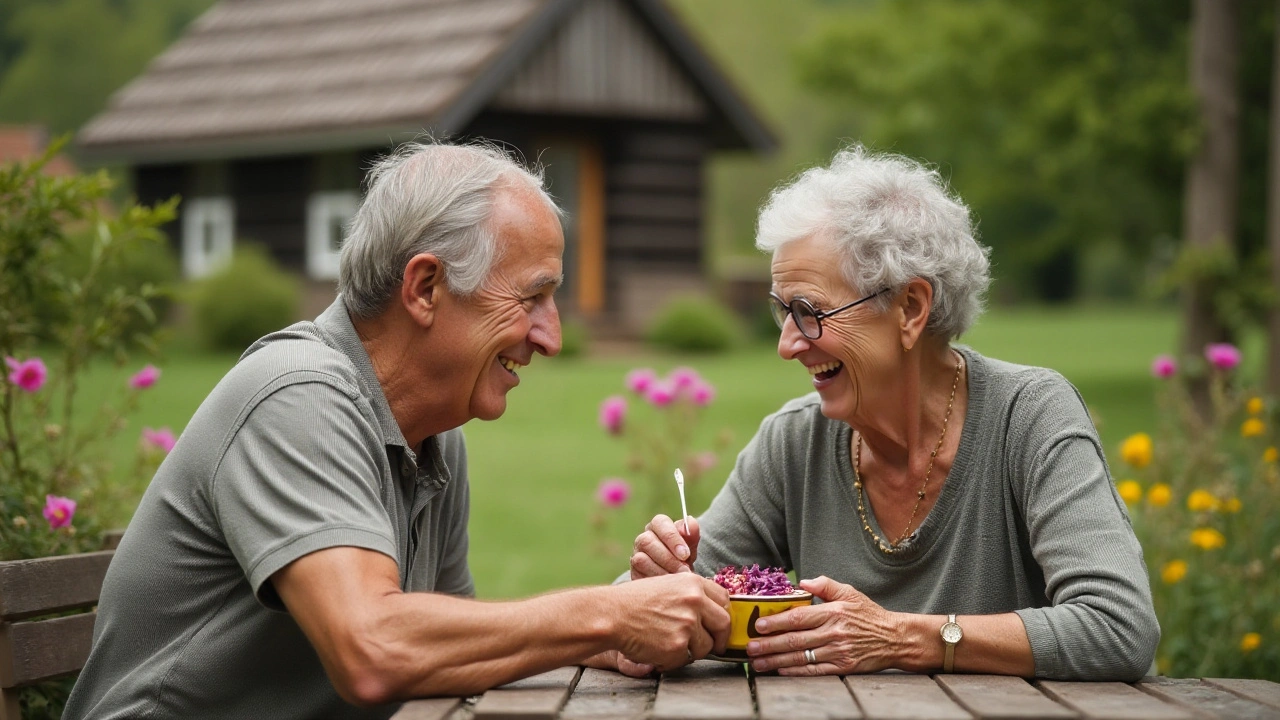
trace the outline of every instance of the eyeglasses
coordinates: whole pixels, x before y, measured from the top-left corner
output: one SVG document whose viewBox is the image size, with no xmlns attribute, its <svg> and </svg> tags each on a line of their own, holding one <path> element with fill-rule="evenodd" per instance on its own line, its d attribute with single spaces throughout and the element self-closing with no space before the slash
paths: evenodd
<svg viewBox="0 0 1280 720">
<path fill-rule="evenodd" d="M 773 292 L 769 293 L 771 299 L 770 306 L 771 313 L 779 329 L 783 328 L 789 314 L 803 336 L 810 340 L 820 339 L 823 331 L 822 320 L 857 306 L 890 290 L 885 288 L 861 299 L 830 311 L 818 311 L 807 299 L 796 297 L 788 304 Z"/>
</svg>

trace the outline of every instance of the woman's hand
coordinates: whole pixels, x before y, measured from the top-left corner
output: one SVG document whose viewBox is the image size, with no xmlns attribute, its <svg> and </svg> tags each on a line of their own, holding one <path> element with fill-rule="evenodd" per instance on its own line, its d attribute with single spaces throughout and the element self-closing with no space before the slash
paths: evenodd
<svg viewBox="0 0 1280 720">
<path fill-rule="evenodd" d="M 677 522 L 665 515 L 659 514 L 650 521 L 643 532 L 636 538 L 630 563 L 632 580 L 681 572 L 691 572 L 700 538 L 700 528 L 696 520 L 691 518 Z"/>
<path fill-rule="evenodd" d="M 871 673 L 894 666 L 894 648 L 900 643 L 902 635 L 897 615 L 886 610 L 852 587 L 823 577 L 801 581 L 800 587 L 823 600 L 822 604 L 795 608 L 756 621 L 756 630 L 764 636 L 751 641 L 746 648 L 754 670 L 761 671 L 777 670 L 781 675 L 814 675 Z M 811 649 L 817 662 L 808 663 L 803 653 Z"/>
</svg>

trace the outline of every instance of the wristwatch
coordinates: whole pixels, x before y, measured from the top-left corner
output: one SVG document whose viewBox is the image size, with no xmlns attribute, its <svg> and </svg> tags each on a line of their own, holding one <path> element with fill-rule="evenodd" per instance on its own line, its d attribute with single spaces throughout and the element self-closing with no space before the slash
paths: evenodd
<svg viewBox="0 0 1280 720">
<path fill-rule="evenodd" d="M 963 633 L 961 627 L 956 623 L 956 614 L 949 614 L 947 622 L 942 625 L 941 630 L 941 636 L 945 644 L 944 661 L 943 670 L 947 673 L 953 672 L 955 646 L 963 639 Z"/>
</svg>

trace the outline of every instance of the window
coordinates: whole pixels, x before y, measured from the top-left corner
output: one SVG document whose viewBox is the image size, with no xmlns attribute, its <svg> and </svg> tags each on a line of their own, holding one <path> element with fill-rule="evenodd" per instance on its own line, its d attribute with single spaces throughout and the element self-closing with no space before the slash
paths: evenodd
<svg viewBox="0 0 1280 720">
<path fill-rule="evenodd" d="M 229 264 L 232 255 L 234 227 L 234 205 L 229 197 L 205 197 L 188 200 L 182 209 L 183 253 L 183 268 L 187 277 L 195 278 L 209 274 Z"/>
<path fill-rule="evenodd" d="M 309 275 L 316 279 L 332 280 L 338 278 L 340 252 L 341 246 L 346 237 L 349 222 L 354 215 L 358 204 L 358 197 L 355 191 L 314 192 L 308 203 L 307 238 L 307 267 Z"/>
</svg>

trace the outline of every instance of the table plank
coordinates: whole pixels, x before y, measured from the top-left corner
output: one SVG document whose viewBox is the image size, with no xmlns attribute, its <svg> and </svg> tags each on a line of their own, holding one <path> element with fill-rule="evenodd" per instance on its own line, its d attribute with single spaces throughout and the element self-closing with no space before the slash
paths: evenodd
<svg viewBox="0 0 1280 720">
<path fill-rule="evenodd" d="M 755 714 L 749 682 L 742 665 L 703 660 L 663 675 L 659 683 L 652 716 L 654 720 L 752 720 Z"/>
<path fill-rule="evenodd" d="M 657 688 L 657 680 L 649 678 L 632 678 L 616 672 L 587 668 L 583 672 L 574 691 L 561 713 L 560 718 L 579 720 L 611 718 L 628 719 L 644 718 L 653 703 Z"/>
<path fill-rule="evenodd" d="M 1224 689 L 1204 683 L 1197 679 L 1177 679 L 1162 677 L 1148 677 L 1136 685 L 1139 689 L 1169 702 L 1188 707 L 1202 714 L 1213 717 L 1236 720 L 1280 720 L 1280 709 L 1249 700 Z"/>
<path fill-rule="evenodd" d="M 928 676 L 905 674 L 877 674 L 873 675 L 848 676 L 844 679 L 868 720 L 968 720 L 972 716 L 948 696 L 936 682 Z"/>
<path fill-rule="evenodd" d="M 1022 678 L 1011 676 L 939 674 L 934 678 L 951 696 L 977 717 L 982 719 L 1017 720 L 1041 718 L 1079 718 L 1079 713 L 1053 701 Z"/>
<path fill-rule="evenodd" d="M 431 698 L 410 701 L 406 703 L 392 716 L 391 720 L 443 720 L 462 703 L 462 698 Z"/>
<path fill-rule="evenodd" d="M 1122 682 L 1086 682 L 1038 681 L 1038 685 L 1049 697 L 1080 712 L 1085 718 L 1101 720 L 1184 720 L 1194 717 L 1188 709 L 1167 703 Z"/>
<path fill-rule="evenodd" d="M 1262 679 L 1214 678 L 1207 678 L 1203 681 L 1211 685 L 1217 686 L 1241 696 L 1272 707 L 1280 708 L 1280 684 Z"/>
<path fill-rule="evenodd" d="M 847 686 L 834 676 L 806 677 L 785 677 L 773 675 L 755 675 L 754 680 L 756 697 L 759 709 L 759 720 L 795 720 L 799 718 L 818 720 L 855 720 L 864 718 Z"/>
<path fill-rule="evenodd" d="M 478 720 L 554 720 L 568 697 L 581 669 L 575 666 L 560 668 L 511 683 L 489 691 L 484 694 L 474 708 L 474 717 Z"/>
</svg>

